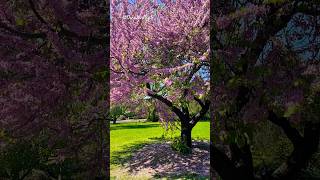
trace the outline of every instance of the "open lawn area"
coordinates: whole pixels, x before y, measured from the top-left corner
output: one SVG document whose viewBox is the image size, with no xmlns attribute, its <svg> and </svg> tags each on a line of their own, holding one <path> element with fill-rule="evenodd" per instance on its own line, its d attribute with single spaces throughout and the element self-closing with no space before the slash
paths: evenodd
<svg viewBox="0 0 320 180">
<path fill-rule="evenodd" d="M 171 151 L 170 145 L 166 144 L 172 138 L 180 135 L 178 130 L 174 132 L 166 131 L 163 128 L 160 123 L 150 122 L 139 122 L 135 123 L 127 123 L 111 124 L 110 141 L 111 173 L 111 179 L 125 179 L 132 176 L 125 167 L 127 162 L 133 158 L 135 154 L 138 154 L 140 149 L 147 148 L 152 149 L 155 143 L 156 144 L 160 145 L 164 150 Z M 207 120 L 202 122 L 198 122 L 196 126 L 192 129 L 192 138 L 198 141 L 200 140 L 209 141 L 210 137 L 210 124 Z M 150 179 L 151 177 L 147 175 L 149 172 L 144 172 L 139 170 L 139 174 L 133 179 Z M 188 179 L 193 177 L 193 174 L 185 176 L 179 177 Z M 195 153 L 192 154 L 197 153 L 197 148 L 195 148 Z M 146 147 L 147 143 L 150 146 Z M 156 147 L 156 149 L 160 147 Z"/>
</svg>

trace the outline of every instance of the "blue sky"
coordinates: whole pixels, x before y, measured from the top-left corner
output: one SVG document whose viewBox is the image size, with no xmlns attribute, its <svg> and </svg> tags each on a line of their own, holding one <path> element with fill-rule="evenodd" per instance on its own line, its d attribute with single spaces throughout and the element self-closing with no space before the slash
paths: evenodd
<svg viewBox="0 0 320 180">
<path fill-rule="evenodd" d="M 283 42 L 283 44 L 294 51 L 296 51 L 296 50 L 304 47 L 308 47 L 313 43 L 319 44 L 320 42 L 320 36 L 316 34 L 316 27 L 315 25 L 311 26 L 306 29 L 302 29 L 301 27 L 296 26 L 292 18 L 291 20 L 284 29 L 283 29 L 276 34 L 276 36 L 279 40 Z M 319 60 L 320 58 L 320 50 L 314 54 L 306 50 L 302 52 L 298 53 L 298 54 L 302 61 L 315 60 Z M 310 22 L 312 17 L 300 13 L 296 13 L 293 18 L 301 17 L 303 20 L 308 21 Z M 286 37 L 291 35 L 294 34 L 298 34 L 302 37 L 295 40 L 287 40 Z M 267 43 L 264 49 L 265 52 L 269 52 L 271 50 L 272 44 L 270 41 L 269 43 Z M 257 61 L 257 65 L 259 65 L 265 61 L 265 56 L 261 55 L 258 62 Z M 320 16 L 316 16 L 318 17 L 315 17 L 318 24 L 320 21 Z"/>
</svg>

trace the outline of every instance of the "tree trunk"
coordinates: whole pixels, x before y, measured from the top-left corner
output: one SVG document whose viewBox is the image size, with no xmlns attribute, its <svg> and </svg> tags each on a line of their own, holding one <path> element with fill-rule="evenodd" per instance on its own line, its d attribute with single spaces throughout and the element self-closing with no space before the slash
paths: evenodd
<svg viewBox="0 0 320 180">
<path fill-rule="evenodd" d="M 210 103 L 209 99 L 204 102 L 202 102 L 199 98 L 195 97 L 194 96 L 194 100 L 198 102 L 201 107 L 201 110 L 194 116 L 192 117 L 191 118 L 187 107 L 182 107 L 182 111 L 181 109 L 176 107 L 172 102 L 158 94 L 148 92 L 148 95 L 153 98 L 157 99 L 169 107 L 178 117 L 181 123 L 181 137 L 182 143 L 186 144 L 188 147 L 192 148 L 192 144 L 191 133 L 192 129 L 196 124 L 196 123 L 202 119 L 209 109 Z M 150 84 L 147 83 L 147 88 L 150 89 Z"/>
<path fill-rule="evenodd" d="M 232 180 L 236 179 L 255 180 L 254 176 L 252 160 L 251 151 L 247 149 L 249 146 L 245 147 L 241 150 L 238 146 L 232 148 L 236 148 L 239 154 L 237 155 L 239 156 L 237 160 L 236 161 L 231 159 L 223 152 L 223 147 L 219 148 L 211 143 L 210 146 L 211 167 L 216 170 L 216 171 L 223 180 Z M 236 166 L 237 162 L 244 162 L 240 166 Z"/>
<path fill-rule="evenodd" d="M 294 149 L 292 153 L 288 158 L 286 162 L 285 162 L 278 168 L 274 171 L 272 175 L 273 179 L 297 179 L 296 175 L 305 167 L 311 158 L 313 154 L 317 152 L 319 143 L 320 124 L 316 124 L 307 124 L 305 130 L 303 140 L 300 145 L 298 145 L 294 146 Z"/>
<path fill-rule="evenodd" d="M 211 161 L 210 165 L 219 175 L 223 180 L 233 180 L 239 178 L 239 176 L 237 176 L 236 169 L 236 168 L 228 157 L 223 151 L 223 150 L 218 149 L 216 146 L 211 143 L 210 146 L 210 155 Z"/>
<path fill-rule="evenodd" d="M 192 141 L 191 134 L 192 128 L 188 127 L 187 127 L 184 125 L 182 125 L 181 128 L 181 139 L 182 143 L 183 143 L 189 147 L 192 148 Z"/>
<path fill-rule="evenodd" d="M 116 124 L 116 119 L 113 119 L 113 124 Z"/>
</svg>

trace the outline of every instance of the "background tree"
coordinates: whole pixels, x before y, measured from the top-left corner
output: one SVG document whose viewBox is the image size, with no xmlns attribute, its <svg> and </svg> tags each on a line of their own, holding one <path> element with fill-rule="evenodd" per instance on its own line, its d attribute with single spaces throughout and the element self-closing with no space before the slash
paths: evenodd
<svg viewBox="0 0 320 180">
<path fill-rule="evenodd" d="M 126 114 L 126 108 L 124 106 L 116 105 L 118 106 L 114 106 L 110 108 L 110 113 L 109 111 L 111 119 L 113 122 L 113 124 L 116 124 L 117 119 L 121 116 L 125 116 Z"/>
<path fill-rule="evenodd" d="M 111 102 L 132 101 L 142 100 L 146 95 L 159 101 L 158 105 L 161 121 L 168 125 L 177 119 L 181 122 L 181 139 L 187 146 L 191 147 L 191 130 L 201 118 L 205 115 L 209 108 L 209 102 L 206 97 L 209 86 L 208 82 L 209 78 L 208 64 L 209 42 L 209 1 L 193 1 L 189 0 L 185 1 L 168 1 L 154 2 L 146 0 L 131 3 L 127 2 L 115 1 L 111 2 Z M 189 107 L 189 101 L 195 101 L 202 109 L 195 115 L 190 116 Z"/>
<path fill-rule="evenodd" d="M 320 125 L 319 112 L 316 107 L 319 107 L 319 60 L 320 56 L 319 45 L 319 3 L 315 1 L 258 1 L 221 1 L 212 3 L 212 12 L 211 47 L 213 48 L 211 66 L 212 71 L 211 78 L 212 89 L 211 94 L 213 120 L 211 131 L 212 142 L 211 147 L 211 165 L 223 179 L 234 179 L 240 177 L 246 179 L 296 179 L 301 169 L 305 167 L 313 154 L 318 151 Z M 285 162 L 277 168 L 268 167 L 270 171 L 262 173 L 255 172 L 252 154 L 252 131 L 260 121 L 269 121 L 281 129 L 293 146 L 293 150 Z"/>
<path fill-rule="evenodd" d="M 147 104 L 148 108 L 147 106 L 148 110 L 147 121 L 156 122 L 160 121 L 159 120 L 159 116 L 157 112 L 156 103 L 154 99 L 151 98 L 147 101 L 149 101 Z"/>
<path fill-rule="evenodd" d="M 2 133 L 1 144 L 1 155 L 5 156 L 13 146 L 26 143 L 35 148 L 41 159 L 41 166 L 25 167 L 28 173 L 18 177 L 11 173 L 13 169 L 7 166 L 12 159 L 5 159 L 4 164 L 0 166 L 8 168 L 1 176 L 5 178 L 22 179 L 28 176 L 33 176 L 35 172 L 41 172 L 42 176 L 50 176 L 55 178 L 98 177 L 106 176 L 108 171 L 106 160 L 107 149 L 106 144 L 106 115 L 108 107 L 108 78 L 106 58 L 107 36 L 107 6 L 104 1 L 97 1 L 91 4 L 87 1 L 40 0 L 42 1 L 27 0 L 19 1 L 0 1 L 0 129 Z M 72 175 L 62 174 L 70 169 Z M 70 161 L 76 162 L 71 167 Z M 62 168 L 69 165 L 69 168 Z"/>
</svg>

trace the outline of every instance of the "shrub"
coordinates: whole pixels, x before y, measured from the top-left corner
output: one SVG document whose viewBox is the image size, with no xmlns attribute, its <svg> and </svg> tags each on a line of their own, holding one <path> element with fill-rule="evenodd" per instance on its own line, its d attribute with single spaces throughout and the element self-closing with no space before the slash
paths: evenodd
<svg viewBox="0 0 320 180">
<path fill-rule="evenodd" d="M 156 114 L 156 109 L 155 108 L 151 108 L 151 109 L 148 114 L 147 121 L 152 122 L 158 122 L 159 121 L 159 117 L 157 113 Z"/>
<path fill-rule="evenodd" d="M 189 148 L 186 144 L 182 143 L 181 138 L 179 137 L 174 137 L 172 141 L 171 147 L 173 150 L 185 155 L 190 154 L 192 152 L 191 148 Z"/>
</svg>

